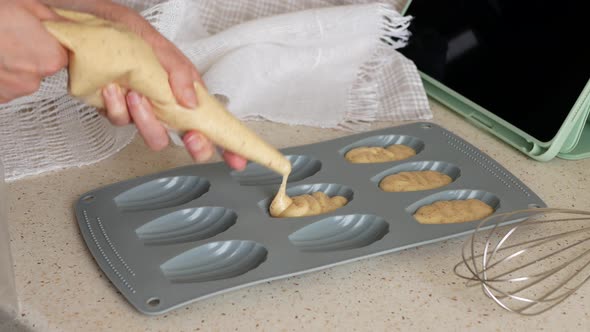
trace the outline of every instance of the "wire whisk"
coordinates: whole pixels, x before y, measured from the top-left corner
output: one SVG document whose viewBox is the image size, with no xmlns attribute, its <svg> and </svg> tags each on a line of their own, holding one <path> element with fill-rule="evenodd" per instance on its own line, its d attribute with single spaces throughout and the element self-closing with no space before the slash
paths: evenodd
<svg viewBox="0 0 590 332">
<path fill-rule="evenodd" d="M 590 212 L 564 209 L 538 208 L 493 215 L 483 220 L 464 245 L 462 251 L 462 260 L 454 268 L 455 274 L 467 280 L 467 286 L 471 287 L 480 285 L 484 293 L 504 309 L 523 315 L 531 316 L 543 313 L 559 304 L 583 286 L 590 278 Z"/>
</svg>

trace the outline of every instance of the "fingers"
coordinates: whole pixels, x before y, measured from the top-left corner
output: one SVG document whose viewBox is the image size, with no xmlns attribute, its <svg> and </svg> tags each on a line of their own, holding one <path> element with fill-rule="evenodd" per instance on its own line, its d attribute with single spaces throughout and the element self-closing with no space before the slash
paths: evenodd
<svg viewBox="0 0 590 332">
<path fill-rule="evenodd" d="M 23 38 L 27 43 L 33 47 L 33 52 L 36 52 L 40 58 L 36 61 L 34 70 L 43 76 L 51 76 L 63 68 L 68 64 L 68 54 L 66 49 L 51 35 L 44 28 L 38 20 L 34 22 L 35 29 L 40 29 L 39 33 L 34 35 L 32 39 Z M 29 14 L 33 15 L 36 19 L 41 21 L 48 20 L 63 20 L 63 18 L 56 13 L 50 8 L 38 1 L 32 1 L 29 0 L 20 2 L 22 6 L 27 9 Z M 33 26 L 27 28 L 32 31 Z"/>
<path fill-rule="evenodd" d="M 214 147 L 212 143 L 203 135 L 195 131 L 190 131 L 183 136 L 183 141 L 187 150 L 191 156 L 194 161 L 199 162 L 203 162 L 211 159 L 214 153 Z"/>
<path fill-rule="evenodd" d="M 28 0 L 21 3 L 34 15 L 41 20 L 63 20 L 63 18 L 56 13 L 50 8 L 37 1 L 30 1 Z"/>
<path fill-rule="evenodd" d="M 0 20 L 2 27 L 0 42 L 0 102 L 6 102 L 24 96 L 29 95 L 37 91 L 43 78 L 52 75 L 67 65 L 68 59 L 67 51 L 60 45 L 58 41 L 49 34 L 40 21 L 39 17 L 51 17 L 52 11 L 37 1 L 25 0 L 21 1 L 2 1 L 0 8 Z"/>
<path fill-rule="evenodd" d="M 169 82 L 171 89 L 180 105 L 190 108 L 196 107 L 198 103 L 194 87 L 194 82 L 198 82 L 204 85 L 199 73 L 193 64 L 176 46 L 159 34 L 146 33 L 145 37 L 151 44 L 157 57 L 163 67 L 169 73 Z"/>
<path fill-rule="evenodd" d="M 198 103 L 194 86 L 195 81 L 199 83 L 203 86 L 205 86 L 199 73 L 192 62 L 179 50 L 174 45 L 167 41 L 164 42 L 169 46 L 166 48 L 156 49 L 156 54 L 165 70 L 169 73 L 169 83 L 174 94 L 179 103 L 185 107 L 192 108 L 196 107 Z"/>
<path fill-rule="evenodd" d="M 163 126 L 157 119 L 152 111 L 151 106 L 147 99 L 132 91 L 133 92 L 128 93 L 126 98 L 129 109 L 129 113 L 139 132 L 150 149 L 156 151 L 160 151 L 169 145 L 169 138 L 166 130 Z"/>
<path fill-rule="evenodd" d="M 122 126 L 134 122 L 140 134 L 149 148 L 155 151 L 159 151 L 165 148 L 169 143 L 169 137 L 165 128 L 158 120 L 153 112 L 150 104 L 146 98 L 133 91 L 129 92 L 125 98 L 123 91 L 115 84 L 111 84 L 103 90 L 103 96 L 106 108 L 105 116 L 115 125 Z M 204 162 L 212 158 L 215 152 L 214 144 L 201 133 L 194 131 L 190 131 L 183 136 L 183 141 L 187 150 L 194 161 L 199 162 Z M 247 162 L 244 158 L 233 153 L 227 151 L 222 153 L 223 158 L 230 167 L 236 170 L 243 170 L 246 166 Z"/>
<path fill-rule="evenodd" d="M 116 84 L 109 84 L 102 92 L 104 100 L 105 105 L 107 110 L 105 115 L 113 125 L 119 126 L 123 126 L 129 124 L 131 120 L 129 112 L 127 108 L 127 104 L 126 99 L 120 87 Z"/>
<path fill-rule="evenodd" d="M 197 105 L 197 99 L 194 84 L 194 74 L 192 69 L 192 65 L 184 64 L 177 64 L 169 73 L 169 82 L 172 90 L 178 102 L 182 105 L 188 108 L 195 108 Z"/>
<path fill-rule="evenodd" d="M 244 158 L 232 152 L 228 151 L 223 151 L 222 156 L 225 162 L 232 168 L 238 171 L 241 171 L 245 169 L 247 165 L 247 160 Z"/>
<path fill-rule="evenodd" d="M 169 137 L 165 128 L 157 119 L 152 111 L 151 106 L 146 98 L 133 91 L 128 93 L 125 98 L 120 87 L 115 84 L 111 84 L 103 90 L 103 96 L 106 108 L 105 116 L 115 125 L 121 126 L 126 125 L 133 121 L 138 129 L 139 132 L 150 149 L 157 151 L 164 149 L 169 143 Z M 212 158 L 215 152 L 215 149 L 211 141 L 202 134 L 195 131 L 190 131 L 183 136 L 183 141 L 187 150 L 194 161 L 199 162 L 204 162 Z M 230 167 L 237 170 L 243 170 L 247 163 L 245 159 L 231 152 L 223 152 L 223 158 Z"/>
<path fill-rule="evenodd" d="M 175 45 L 161 34 L 147 21 L 137 13 L 124 6 L 112 3 L 103 3 L 102 5 L 92 6 L 90 11 L 103 18 L 122 23 L 149 43 L 161 64 L 169 75 L 169 82 L 173 92 L 178 102 L 182 105 L 188 108 L 194 108 L 197 104 L 196 96 L 194 91 L 193 82 L 197 81 L 204 85 L 201 77 L 194 65 Z"/>
</svg>

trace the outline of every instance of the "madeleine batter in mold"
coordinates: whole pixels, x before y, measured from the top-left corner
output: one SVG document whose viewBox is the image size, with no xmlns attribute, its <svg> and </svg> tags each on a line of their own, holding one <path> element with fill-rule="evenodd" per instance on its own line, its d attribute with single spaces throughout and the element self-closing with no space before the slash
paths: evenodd
<svg viewBox="0 0 590 332">
<path fill-rule="evenodd" d="M 403 160 L 416 155 L 416 151 L 407 145 L 395 144 L 387 147 L 360 147 L 352 149 L 345 154 L 345 159 L 352 163 L 378 163 Z"/>
<path fill-rule="evenodd" d="M 310 194 L 297 196 L 290 198 L 292 202 L 286 209 L 279 213 L 279 209 L 274 211 L 271 204 L 270 214 L 274 217 L 285 218 L 295 217 L 312 216 L 331 212 L 346 205 L 348 202 L 347 198 L 340 196 L 329 197 L 324 192 L 317 192 Z"/>
<path fill-rule="evenodd" d="M 324 192 L 316 192 L 311 194 L 289 197 L 286 192 L 286 187 L 288 175 L 284 175 L 281 185 L 277 194 L 271 203 L 269 209 L 269 214 L 273 217 L 282 218 L 297 217 L 312 216 L 331 212 L 339 208 L 344 206 L 348 203 L 348 199 L 342 196 L 328 197 Z"/>
<path fill-rule="evenodd" d="M 386 192 L 405 192 L 427 190 L 438 188 L 448 185 L 452 182 L 452 178 L 445 174 L 435 171 L 428 170 L 426 171 L 422 171 L 402 172 L 385 177 L 379 184 L 380 189 Z"/>
<path fill-rule="evenodd" d="M 415 212 L 414 217 L 419 223 L 426 224 L 443 224 L 460 223 L 483 219 L 493 214 L 494 210 L 493 208 L 481 201 L 476 199 L 470 199 L 466 200 L 439 201 L 432 204 L 421 207 Z"/>
</svg>

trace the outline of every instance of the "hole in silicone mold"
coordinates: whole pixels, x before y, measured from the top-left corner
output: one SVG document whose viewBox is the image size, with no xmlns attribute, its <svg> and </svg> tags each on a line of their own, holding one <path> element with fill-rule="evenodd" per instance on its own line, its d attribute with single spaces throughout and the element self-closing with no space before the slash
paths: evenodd
<svg viewBox="0 0 590 332">
<path fill-rule="evenodd" d="M 370 180 L 379 187 L 382 180 L 388 176 L 404 172 L 434 171 L 447 175 L 452 179 L 451 183 L 457 180 L 460 176 L 461 172 L 458 166 L 447 162 L 437 161 L 422 161 L 418 162 L 411 162 L 398 165 L 378 174 Z M 429 188 L 428 190 L 439 188 L 443 187 L 441 186 Z"/>
<path fill-rule="evenodd" d="M 303 251 L 317 252 L 320 251 L 332 251 L 347 250 L 365 247 L 374 243 L 382 239 L 389 231 L 389 224 L 382 218 L 377 216 L 356 214 L 357 215 L 350 215 L 330 217 L 304 227 L 293 233 L 288 237 L 291 243 Z"/>
<path fill-rule="evenodd" d="M 114 198 L 115 204 L 123 211 L 130 212 L 144 210 L 153 210 L 182 205 L 198 198 L 207 192 L 210 187 L 209 181 L 203 178 L 196 176 L 177 176 L 173 177 L 168 177 L 155 180 L 142 184 L 123 193 Z"/>
<path fill-rule="evenodd" d="M 152 306 L 150 307 L 155 307 L 159 305 L 160 303 L 160 299 L 155 297 L 153 298 L 151 298 L 146 301 L 147 305 Z"/>
<path fill-rule="evenodd" d="M 88 195 L 82 198 L 82 200 L 83 202 L 88 203 L 94 200 L 96 198 L 92 195 Z"/>
<path fill-rule="evenodd" d="M 193 208 L 176 211 L 153 220 L 138 228 L 136 231 L 137 236 L 147 244 L 167 244 L 201 240 L 212 237 L 225 231 L 235 224 L 238 215 L 232 210 L 221 207 L 201 207 L 199 208 Z"/>
<path fill-rule="evenodd" d="M 468 200 L 473 199 L 481 201 L 493 209 L 492 213 L 498 209 L 500 205 L 500 199 L 494 194 L 481 190 L 448 190 L 450 191 L 445 191 L 434 194 L 422 199 L 406 208 L 406 212 L 413 216 L 421 207 L 432 204 L 436 202 L 443 201 Z M 466 222 L 481 220 L 482 218 L 465 221 Z M 440 224 L 445 224 L 449 222 L 440 222 Z"/>
<path fill-rule="evenodd" d="M 365 147 L 381 147 L 385 148 L 392 145 L 403 145 L 411 148 L 415 151 L 416 155 L 422 152 L 425 146 L 424 142 L 418 138 L 412 136 L 402 135 L 382 135 L 378 136 L 375 136 L 362 139 L 339 150 L 339 152 L 343 158 L 351 150 L 356 148 Z"/>
<path fill-rule="evenodd" d="M 287 194 L 291 197 L 315 193 L 316 192 L 322 192 L 330 197 L 339 196 L 344 196 L 347 200 L 347 206 L 353 200 L 354 196 L 354 191 L 350 187 L 343 185 L 337 184 L 333 184 L 322 183 L 318 184 L 312 184 L 300 185 L 292 187 L 287 190 Z M 269 216 L 269 208 L 272 201 L 273 197 L 272 198 L 264 199 L 258 203 L 259 207 Z"/>
<path fill-rule="evenodd" d="M 231 176 L 243 186 L 255 186 L 280 184 L 282 180 L 282 176 L 270 170 L 265 167 L 255 163 L 250 163 L 245 170 L 239 172 L 235 171 L 231 172 Z M 289 182 L 294 182 L 303 180 L 316 174 L 321 168 L 321 162 L 318 160 L 308 156 L 302 155 L 289 155 L 285 157 L 292 163 L 292 171 L 289 177 Z"/>
<path fill-rule="evenodd" d="M 266 248 L 257 242 L 237 240 L 231 240 L 205 244 L 187 251 L 169 260 L 160 266 L 161 269 L 166 278 L 173 282 L 183 283 L 188 282 L 204 282 L 231 278 L 236 277 L 256 268 L 266 260 L 268 252 Z"/>
<path fill-rule="evenodd" d="M 432 125 L 430 124 L 428 124 L 424 123 L 426 124 L 422 124 L 419 126 L 423 129 L 432 129 Z"/>
</svg>

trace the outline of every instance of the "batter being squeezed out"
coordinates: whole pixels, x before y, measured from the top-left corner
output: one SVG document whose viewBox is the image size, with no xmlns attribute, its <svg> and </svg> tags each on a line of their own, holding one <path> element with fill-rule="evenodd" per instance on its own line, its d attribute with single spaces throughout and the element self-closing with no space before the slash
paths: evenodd
<svg viewBox="0 0 590 332">
<path fill-rule="evenodd" d="M 348 203 L 348 199 L 342 196 L 329 197 L 325 193 L 321 192 L 292 197 L 289 197 L 286 192 L 286 187 L 288 175 L 285 175 L 283 179 L 282 183 L 276 196 L 270 205 L 269 212 L 272 217 L 286 218 L 293 217 L 300 217 L 317 215 L 330 212 L 342 207 Z"/>
</svg>

